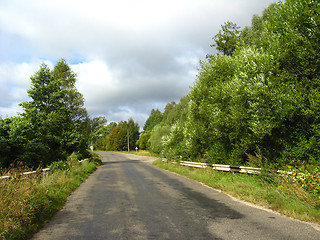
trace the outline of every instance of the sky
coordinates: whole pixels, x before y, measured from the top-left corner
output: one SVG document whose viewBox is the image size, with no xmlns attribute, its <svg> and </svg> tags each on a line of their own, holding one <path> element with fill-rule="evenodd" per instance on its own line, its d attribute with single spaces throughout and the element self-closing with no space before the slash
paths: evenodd
<svg viewBox="0 0 320 240">
<path fill-rule="evenodd" d="M 91 117 L 104 115 L 109 123 L 113 121 L 125 121 L 132 117 L 142 128 L 153 107 L 163 111 L 166 104 L 173 101 L 177 102 L 190 91 L 190 87 L 195 83 L 200 60 L 205 58 L 206 54 L 214 53 L 212 38 L 226 21 L 231 21 L 242 27 L 250 25 L 253 14 L 261 15 L 263 10 L 276 0 L 82 0 L 0 0 L 0 118 L 15 116 L 23 111 L 18 104 L 29 100 L 27 92 L 31 85 L 30 77 L 40 68 L 40 63 L 45 62 L 51 69 L 59 59 L 64 58 L 77 76 L 76 88 L 84 95 L 86 109 Z"/>
</svg>

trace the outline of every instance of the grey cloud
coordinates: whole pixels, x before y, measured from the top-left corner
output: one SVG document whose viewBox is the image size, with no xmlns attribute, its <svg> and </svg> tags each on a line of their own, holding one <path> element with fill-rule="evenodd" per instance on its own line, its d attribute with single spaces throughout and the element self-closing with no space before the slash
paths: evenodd
<svg viewBox="0 0 320 240">
<path fill-rule="evenodd" d="M 133 1 L 129 0 L 117 1 L 104 1 L 92 0 L 87 4 L 83 1 L 72 0 L 68 1 L 60 0 L 45 2 L 31 0 L 27 2 L 13 0 L 6 3 L 0 2 L 0 34 L 2 39 L 7 38 L 5 47 L 15 35 L 14 42 L 19 45 L 15 49 L 29 48 L 33 51 L 24 50 L 22 56 L 11 48 L 3 55 L 8 57 L 12 55 L 12 61 L 22 58 L 29 63 L 33 59 L 48 59 L 52 62 L 62 57 L 73 63 L 74 71 L 78 73 L 78 88 L 84 95 L 89 113 L 94 116 L 105 114 L 107 119 L 116 121 L 125 120 L 131 116 L 142 126 L 152 108 L 158 108 L 163 109 L 166 103 L 178 100 L 189 92 L 189 88 L 195 80 L 199 59 L 203 59 L 207 53 L 212 53 L 212 38 L 220 28 L 221 24 L 228 20 L 233 21 L 243 27 L 249 24 L 254 13 L 258 14 L 274 0 L 230 0 L 226 1 L 216 0 L 191 0 Z M 3 80 L 0 94 L 4 94 L 5 98 L 0 97 L 2 103 L 1 107 L 8 107 L 14 99 L 7 95 L 12 90 L 4 87 L 15 80 L 7 78 Z M 92 63 L 90 73 L 83 70 L 89 66 L 78 62 Z M 28 89 L 25 85 L 18 81 L 16 87 Z M 29 80 L 30 75 L 29 71 L 25 71 L 25 79 Z M 4 44 L 0 49 L 5 49 Z"/>
</svg>

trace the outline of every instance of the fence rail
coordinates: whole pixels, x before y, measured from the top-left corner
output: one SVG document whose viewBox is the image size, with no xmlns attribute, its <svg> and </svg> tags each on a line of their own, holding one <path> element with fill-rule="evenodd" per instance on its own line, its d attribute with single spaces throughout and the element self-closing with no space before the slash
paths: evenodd
<svg viewBox="0 0 320 240">
<path fill-rule="evenodd" d="M 41 169 L 37 171 L 30 171 L 21 173 L 21 175 L 27 175 L 39 173 L 46 173 L 51 171 L 51 169 L 49 168 L 43 168 L 45 169 Z M 6 176 L 0 176 L 0 180 L 8 179 L 12 177 L 13 176 L 8 175 Z M 88 158 L 86 159 L 80 160 L 79 163 L 81 163 L 85 161 L 87 161 L 90 159 Z"/>
<path fill-rule="evenodd" d="M 252 174 L 260 174 L 261 172 L 261 168 L 250 167 L 238 166 L 227 165 L 217 164 L 213 164 L 196 162 L 180 161 L 179 164 L 183 166 L 186 166 L 200 168 L 211 168 L 215 170 L 229 172 L 245 173 Z"/>
<path fill-rule="evenodd" d="M 42 169 L 37 171 L 30 171 L 21 173 L 21 175 L 28 175 L 38 173 L 45 173 L 51 171 L 51 169 L 49 168 L 44 168 L 46 169 Z M 6 176 L 2 176 L 1 175 L 0 180 L 11 178 L 13 176 L 8 175 Z"/>
<path fill-rule="evenodd" d="M 271 172 L 275 172 L 280 174 L 284 174 L 291 175 L 296 173 L 283 171 L 281 170 L 275 171 L 259 168 L 254 167 L 236 166 L 229 165 L 213 164 L 196 162 L 184 161 L 179 161 L 178 163 L 183 166 L 186 166 L 198 168 L 211 168 L 215 170 L 229 172 L 242 173 L 259 175 L 263 171 Z M 297 173 L 298 176 L 302 178 L 306 175 L 302 173 Z M 162 161 L 166 161 L 168 160 L 164 160 Z"/>
</svg>

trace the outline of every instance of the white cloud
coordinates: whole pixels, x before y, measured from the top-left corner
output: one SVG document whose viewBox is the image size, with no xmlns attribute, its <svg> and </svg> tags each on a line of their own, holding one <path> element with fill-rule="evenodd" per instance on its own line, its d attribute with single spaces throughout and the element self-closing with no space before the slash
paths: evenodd
<svg viewBox="0 0 320 240">
<path fill-rule="evenodd" d="M 205 54 L 213 51 L 210 45 L 221 24 L 228 20 L 233 21 L 242 26 L 250 24 L 252 15 L 261 12 L 272 0 L 144 0 L 93 0 L 89 1 L 73 0 L 57 0 L 53 1 L 33 0 L 13 0 L 9 1 L 0 1 L 0 49 L 2 53 L 0 57 L 0 113 L 10 112 L 10 106 L 16 106 L 17 101 L 23 101 L 27 96 L 26 91 L 30 84 L 29 77 L 38 69 L 41 62 L 37 59 L 46 59 L 50 64 L 62 57 L 66 59 L 78 76 L 77 88 L 83 93 L 88 111 L 92 115 L 105 114 L 108 119 L 125 120 L 130 116 L 139 119 L 140 126 L 153 108 L 162 108 L 167 102 L 177 101 L 189 91 L 189 86 L 193 84 L 197 70 L 199 58 L 204 58 Z"/>
<path fill-rule="evenodd" d="M 15 65 L 14 63 L 0 63 L 0 83 L 1 87 L 0 92 L 0 107 L 5 108 L 13 102 L 19 101 L 19 100 L 27 98 L 27 94 L 26 90 L 28 87 L 30 82 L 28 80 L 25 76 L 30 76 L 34 70 L 32 65 L 25 63 Z"/>
<path fill-rule="evenodd" d="M 27 89 L 29 89 L 31 85 L 30 77 L 39 69 L 41 62 L 45 62 L 49 67 L 53 66 L 52 62 L 39 60 L 28 63 L 24 62 L 22 63 L 4 62 L 0 62 L 0 86 L 1 84 L 0 93 L 0 116 L 12 116 L 17 114 L 17 112 L 21 112 L 22 108 L 17 105 L 23 101 L 29 100 L 28 99 Z"/>
</svg>

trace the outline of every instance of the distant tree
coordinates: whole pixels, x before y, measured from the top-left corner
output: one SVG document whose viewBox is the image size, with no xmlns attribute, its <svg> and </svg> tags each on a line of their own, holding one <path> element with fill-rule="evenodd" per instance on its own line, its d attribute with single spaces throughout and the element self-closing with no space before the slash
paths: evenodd
<svg viewBox="0 0 320 240">
<path fill-rule="evenodd" d="M 108 136 L 114 128 L 118 126 L 119 125 L 115 122 L 112 122 L 105 126 L 99 131 L 101 134 L 101 136 L 97 137 L 95 142 L 94 147 L 97 149 L 106 150 L 107 148 L 107 140 Z"/>
<path fill-rule="evenodd" d="M 187 112 L 189 104 L 190 98 L 189 100 L 189 95 L 185 95 L 187 96 L 182 97 L 179 102 L 175 107 L 174 112 L 175 112 L 174 117 L 175 121 L 174 119 L 175 124 L 178 121 L 183 121 L 183 122 L 187 120 Z"/>
<path fill-rule="evenodd" d="M 131 118 L 127 121 L 121 121 L 119 124 L 119 126 L 122 126 L 125 130 L 126 128 L 128 135 L 129 133 L 129 146 L 131 150 L 134 150 L 136 146 L 136 142 L 138 141 L 140 135 L 139 130 L 139 126 L 137 122 L 136 124 L 132 118 Z"/>
<path fill-rule="evenodd" d="M 105 141 L 106 134 L 107 128 L 106 126 L 107 120 L 105 117 L 106 116 L 97 116 L 99 117 L 94 117 L 94 118 L 90 120 L 90 133 L 91 131 L 90 138 L 91 144 L 93 144 L 95 150 L 96 149 L 101 149 L 101 150 L 105 149 L 106 142 Z"/>
<path fill-rule="evenodd" d="M 215 47 L 216 47 L 217 50 L 222 53 L 228 56 L 232 55 L 236 48 L 236 45 L 240 37 L 240 32 L 239 29 L 241 28 L 234 23 L 232 22 L 228 21 L 223 25 L 221 25 L 222 29 L 212 38 L 216 42 L 210 46 Z"/>
<path fill-rule="evenodd" d="M 188 94 L 180 99 L 180 101 L 177 105 L 175 102 L 168 103 L 165 108 L 165 110 L 163 114 L 163 118 L 162 122 L 167 124 L 171 126 L 173 125 L 180 120 L 185 122 L 186 118 L 187 111 L 189 100 Z"/>
<path fill-rule="evenodd" d="M 109 135 L 107 137 L 107 150 L 112 151 L 122 151 L 126 150 L 127 146 L 127 131 L 122 126 L 118 126 L 114 128 L 113 128 Z"/>
<path fill-rule="evenodd" d="M 146 131 L 151 130 L 164 119 L 163 118 L 161 111 L 157 109 L 152 109 L 149 117 L 146 121 L 144 125 L 144 126 L 143 130 Z"/>
<path fill-rule="evenodd" d="M 115 122 L 110 122 L 106 127 L 106 135 L 110 134 L 113 129 L 114 128 L 118 126 L 119 125 Z"/>
<path fill-rule="evenodd" d="M 177 113 L 174 111 L 177 104 L 173 101 L 170 103 L 168 103 L 165 107 L 165 109 L 163 115 L 163 119 L 162 121 L 170 125 L 171 125 L 175 122 L 176 118 L 175 114 Z"/>
</svg>

